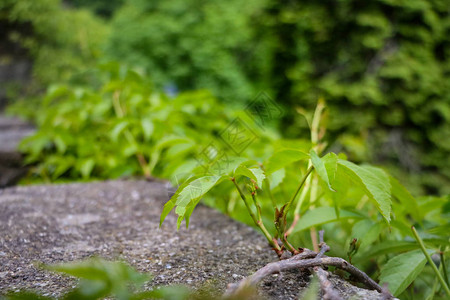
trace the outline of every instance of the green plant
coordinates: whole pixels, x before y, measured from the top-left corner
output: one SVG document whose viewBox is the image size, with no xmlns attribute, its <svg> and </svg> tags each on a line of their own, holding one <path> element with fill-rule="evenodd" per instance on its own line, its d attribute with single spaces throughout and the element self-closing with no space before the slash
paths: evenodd
<svg viewBox="0 0 450 300">
<path fill-rule="evenodd" d="M 56 82 L 66 82 L 70 80 L 86 81 L 90 77 L 86 75 L 86 70 L 94 66 L 102 53 L 101 48 L 108 34 L 108 28 L 105 22 L 86 10 L 80 10 L 70 9 L 62 4 L 61 0 L 1 0 L 0 5 L 0 21 L 2 28 L 2 42 L 5 46 L 0 52 L 0 58 L 1 64 L 13 64 L 17 61 L 29 63 L 30 73 L 13 95 L 8 95 L 13 104 L 17 103 L 19 98 L 24 96 L 32 98 L 42 93 L 49 84 Z M 35 108 L 39 105 L 26 98 L 16 112 L 31 106 Z"/>
<path fill-rule="evenodd" d="M 180 90 L 207 89 L 226 103 L 248 100 L 260 89 L 269 90 L 276 100 L 289 108 L 281 127 L 285 137 L 296 138 L 306 133 L 308 125 L 296 116 L 294 107 L 313 108 L 318 95 L 326 98 L 333 117 L 328 125 L 330 143 L 334 149 L 344 149 L 351 160 L 357 162 L 370 161 L 390 167 L 399 177 L 406 178 L 405 182 L 414 195 L 432 194 L 441 195 L 449 193 L 450 167 L 448 158 L 450 125 L 449 86 L 449 37 L 448 6 L 444 0 L 418 0 L 405 2 L 379 0 L 362 3 L 356 0 L 319 2 L 308 0 L 281 1 L 267 0 L 238 1 L 194 0 L 174 0 L 154 1 L 130 0 L 114 15 L 112 23 L 113 32 L 107 43 L 107 54 L 116 59 L 122 59 L 131 64 L 146 68 L 154 74 L 157 86 L 175 84 Z"/>
<path fill-rule="evenodd" d="M 98 86 L 59 85 L 50 87 L 42 103 L 41 108 L 34 113 L 39 128 L 36 134 L 24 140 L 20 148 L 26 155 L 26 163 L 37 164 L 32 171 L 35 175 L 50 181 L 65 179 L 113 178 L 132 175 L 157 176 L 166 178 L 190 172 L 199 165 L 198 159 L 205 147 L 212 143 L 238 114 L 222 105 L 206 91 L 187 92 L 171 97 L 156 91 L 147 77 L 116 63 L 109 63 L 101 66 L 97 73 L 100 82 Z M 255 144 L 253 153 L 261 152 L 257 145 L 265 143 L 273 133 L 269 131 L 263 132 L 254 125 L 251 132 L 257 132 L 259 139 Z M 241 118 L 249 118 L 244 113 Z M 227 146 L 220 144 L 221 150 Z"/>
<path fill-rule="evenodd" d="M 215 196 L 227 194 L 232 199 L 237 194 L 255 226 L 260 229 L 270 246 L 282 257 L 284 252 L 288 251 L 295 255 L 303 253 L 308 245 L 304 235 L 308 229 L 316 255 L 324 241 L 317 242 L 316 227 L 323 227 L 330 236 L 329 242 L 335 254 L 345 256 L 345 251 L 360 267 L 368 269 L 378 269 L 374 275 L 379 275 L 381 283 L 388 283 L 392 293 L 398 297 L 418 277 L 425 265 L 426 259 L 423 253 L 415 251 L 419 246 L 411 241 L 412 235 L 409 227 L 414 224 L 420 226 L 426 238 L 426 251 L 441 253 L 443 258 L 448 257 L 449 239 L 443 228 L 448 225 L 445 217 L 448 213 L 448 199 L 437 198 L 432 201 L 418 201 L 394 178 L 381 168 L 367 165 L 357 165 L 347 160 L 344 155 L 330 152 L 320 157 L 325 149 L 323 119 L 324 102 L 319 102 L 311 122 L 311 144 L 301 147 L 283 147 L 261 162 L 254 159 L 236 160 L 228 164 L 228 168 L 219 172 L 209 168 L 208 172 L 195 174 L 183 183 L 165 206 L 161 216 L 161 224 L 173 208 L 178 216 L 178 229 L 184 218 L 188 227 L 190 216 L 202 197 L 209 193 Z M 422 287 L 419 291 L 424 294 L 434 292 Z M 424 280 L 432 280 L 432 276 L 427 277 L 423 271 Z M 446 293 L 448 289 L 444 284 L 441 289 Z M 287 192 L 293 193 L 291 197 L 286 196 Z M 442 264 L 442 269 L 447 270 L 447 266 Z M 394 255 L 400 251 L 404 254 Z M 443 294 L 436 290 L 437 295 Z M 375 261 L 367 258 L 373 257 Z M 328 223 L 334 223 L 332 227 Z"/>
<path fill-rule="evenodd" d="M 309 247 L 318 252 L 317 229 L 325 229 L 327 242 L 335 256 L 345 257 L 375 278 L 394 283 L 391 276 L 395 266 L 413 265 L 408 258 L 415 260 L 414 268 L 404 269 L 404 280 L 396 281 L 392 291 L 408 298 L 408 290 L 421 295 L 442 294 L 431 268 L 424 266 L 426 257 L 422 254 L 414 251 L 419 249 L 410 230 L 411 225 L 416 226 L 428 250 L 441 254 L 442 270 L 445 274 L 449 243 L 445 230 L 450 207 L 448 198 L 430 197 L 414 198 L 397 180 L 382 169 L 366 165 L 359 166 L 348 161 L 344 154 L 327 153 L 329 147 L 324 139 L 327 116 L 324 102 L 320 101 L 313 115 L 301 111 L 311 128 L 311 141 L 282 139 L 269 127 L 261 127 L 256 117 L 250 114 L 226 108 L 207 92 L 200 91 L 180 94 L 172 97 L 157 92 L 147 77 L 116 63 L 102 65 L 97 72 L 99 85 L 83 86 L 66 85 L 50 88 L 43 102 L 42 111 L 34 112 L 40 130 L 23 142 L 22 149 L 27 155 L 27 162 L 35 164 L 34 173 L 50 181 L 73 179 L 107 178 L 131 175 L 157 176 L 170 179 L 175 186 L 182 183 L 164 209 L 160 221 L 174 208 L 178 216 L 178 228 L 185 218 L 187 225 L 195 207 L 203 197 L 205 203 L 237 219 L 260 228 L 270 245 L 281 255 L 286 252 L 301 253 L 300 247 Z M 243 131 L 244 140 L 239 142 L 235 131 Z"/>
</svg>

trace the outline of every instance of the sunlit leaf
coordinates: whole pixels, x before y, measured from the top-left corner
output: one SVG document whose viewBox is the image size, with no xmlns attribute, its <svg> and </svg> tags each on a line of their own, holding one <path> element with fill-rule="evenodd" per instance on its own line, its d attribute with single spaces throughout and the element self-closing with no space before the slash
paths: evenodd
<svg viewBox="0 0 450 300">
<path fill-rule="evenodd" d="M 193 179 L 188 182 L 181 185 L 176 192 L 166 204 L 161 215 L 160 222 L 160 227 L 167 214 L 176 206 L 175 212 L 179 217 L 177 221 L 177 228 L 179 228 L 183 219 L 190 216 L 194 208 L 198 203 L 203 195 L 207 193 L 210 189 L 220 182 L 220 181 L 228 176 L 205 176 Z"/>
<path fill-rule="evenodd" d="M 79 170 L 83 177 L 84 178 L 88 178 L 90 175 L 95 165 L 95 161 L 93 158 L 89 158 L 81 161 L 79 165 Z"/>
<path fill-rule="evenodd" d="M 309 155 L 307 153 L 294 149 L 284 149 L 273 154 L 267 161 L 264 165 L 265 167 L 266 175 L 274 172 L 294 162 L 308 159 Z"/>
<path fill-rule="evenodd" d="M 147 118 L 145 118 L 141 120 L 141 124 L 145 141 L 148 141 L 151 137 L 153 133 L 154 129 L 154 125 L 151 119 Z"/>
<path fill-rule="evenodd" d="M 241 165 L 235 170 L 234 175 L 235 177 L 239 176 L 239 175 L 248 177 L 256 181 L 258 187 L 262 188 L 262 183 L 265 178 L 264 172 L 259 168 L 256 167 L 250 168 L 245 167 L 247 166 Z"/>
<path fill-rule="evenodd" d="M 117 142 L 120 135 L 123 131 L 129 124 L 129 122 L 125 120 L 124 120 L 115 125 L 113 129 L 111 130 L 110 135 L 111 138 L 113 142 Z"/>
<path fill-rule="evenodd" d="M 392 205 L 391 196 L 391 187 L 389 178 L 385 172 L 378 168 L 367 166 L 362 167 L 348 161 L 339 159 L 338 162 L 340 167 L 351 179 L 355 183 L 365 190 L 366 193 L 388 223 L 390 221 L 391 203 Z"/>
<path fill-rule="evenodd" d="M 277 187 L 283 180 L 285 178 L 286 172 L 284 168 L 283 168 L 276 171 L 269 175 L 270 187 L 270 189 L 273 189 Z"/>
</svg>

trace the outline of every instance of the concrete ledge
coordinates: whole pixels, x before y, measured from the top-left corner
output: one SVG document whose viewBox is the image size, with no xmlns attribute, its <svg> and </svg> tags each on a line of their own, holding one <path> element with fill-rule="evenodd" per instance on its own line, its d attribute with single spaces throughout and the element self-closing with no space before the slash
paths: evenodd
<svg viewBox="0 0 450 300">
<path fill-rule="evenodd" d="M 140 271 L 153 273 L 155 279 L 145 287 L 179 283 L 197 287 L 208 282 L 216 284 L 222 292 L 228 283 L 238 281 L 268 263 L 277 259 L 276 255 L 266 244 L 264 238 L 250 227 L 232 220 L 210 208 L 200 205 L 195 210 L 188 231 L 184 228 L 176 232 L 176 215 L 170 215 L 159 230 L 159 217 L 164 203 L 169 198 L 165 182 L 131 181 L 119 181 L 16 187 L 0 190 L 0 293 L 25 288 L 37 290 L 50 295 L 59 295 L 76 284 L 75 280 L 37 269 L 33 263 L 40 262 L 49 264 L 77 260 L 95 255 L 110 259 L 124 259 Z M 273 276 L 262 282 L 259 288 L 261 295 L 270 299 L 297 299 L 299 292 L 308 284 L 309 275 L 303 272 L 290 272 L 279 276 Z M 336 277 L 333 281 L 348 299 L 378 299 L 380 295 L 376 292 L 357 288 Z"/>
</svg>

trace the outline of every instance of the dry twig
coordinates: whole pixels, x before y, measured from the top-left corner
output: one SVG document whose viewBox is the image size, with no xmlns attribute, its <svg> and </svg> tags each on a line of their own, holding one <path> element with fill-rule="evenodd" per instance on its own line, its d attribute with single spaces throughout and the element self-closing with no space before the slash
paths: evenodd
<svg viewBox="0 0 450 300">
<path fill-rule="evenodd" d="M 321 288 L 323 291 L 323 299 L 326 300 L 342 300 L 342 298 L 339 294 L 335 289 L 334 290 L 332 284 L 328 279 L 328 272 L 317 266 L 313 268 L 313 269 L 319 280 Z"/>
<path fill-rule="evenodd" d="M 320 242 L 321 248 L 319 253 L 317 253 L 308 249 L 303 249 L 302 253 L 296 255 L 287 259 L 270 263 L 260 269 L 252 275 L 244 279 L 237 283 L 229 285 L 225 295 L 228 296 L 232 295 L 248 286 L 254 286 L 266 276 L 288 270 L 297 269 L 311 269 L 318 274 L 324 294 L 328 294 L 331 300 L 340 299 L 335 297 L 336 292 L 332 289 L 331 284 L 327 278 L 327 272 L 319 268 L 322 268 L 328 266 L 333 266 L 339 268 L 348 272 L 356 279 L 371 289 L 375 290 L 388 296 L 393 297 L 388 292 L 379 285 L 366 274 L 343 259 L 338 257 L 330 257 L 324 256 L 324 253 L 330 249 L 323 241 L 323 232 L 320 232 Z"/>
</svg>

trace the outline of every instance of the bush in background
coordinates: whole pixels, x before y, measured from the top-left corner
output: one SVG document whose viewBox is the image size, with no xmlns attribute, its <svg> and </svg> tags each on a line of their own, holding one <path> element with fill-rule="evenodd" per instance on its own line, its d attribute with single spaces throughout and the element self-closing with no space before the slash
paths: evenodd
<svg viewBox="0 0 450 300">
<path fill-rule="evenodd" d="M 402 3 L 386 0 L 366 2 L 354 1 L 282 1 L 256 0 L 244 2 L 198 1 L 153 1 L 129 0 L 115 15 L 112 23 L 113 33 L 107 44 L 107 53 L 113 57 L 149 70 L 157 86 L 176 85 L 180 90 L 206 88 L 226 103 L 248 101 L 261 89 L 271 92 L 275 99 L 290 109 L 281 127 L 286 136 L 295 137 L 306 132 L 306 123 L 295 116 L 295 107 L 300 106 L 310 110 L 319 96 L 326 97 L 333 117 L 328 127 L 332 135 L 332 149 L 337 150 L 345 149 L 352 160 L 363 161 L 368 159 L 377 163 L 400 166 L 397 170 L 399 175 L 408 173 L 414 193 L 449 193 L 450 163 L 446 158 L 450 151 L 450 84 L 448 78 L 450 70 L 449 56 L 450 26 L 446 1 L 431 1 L 419 0 Z"/>
</svg>

